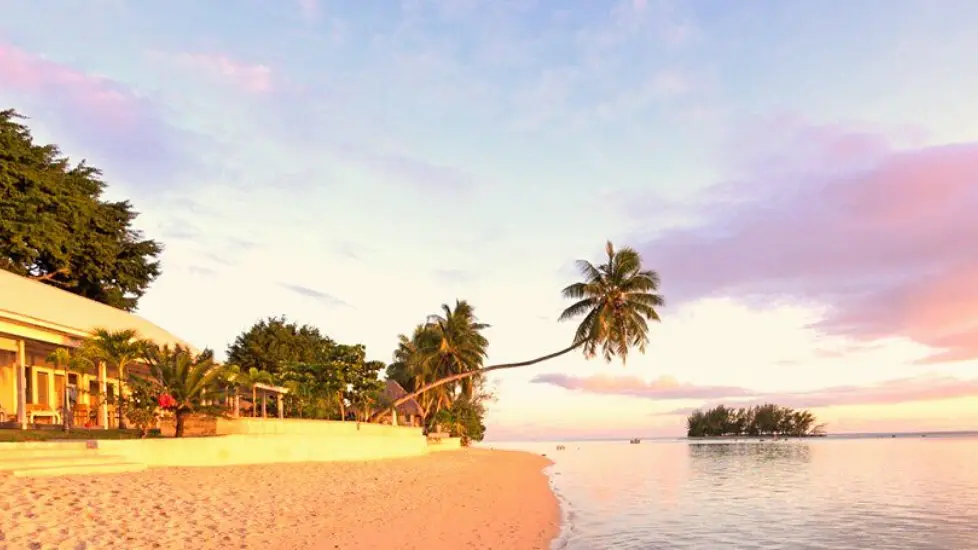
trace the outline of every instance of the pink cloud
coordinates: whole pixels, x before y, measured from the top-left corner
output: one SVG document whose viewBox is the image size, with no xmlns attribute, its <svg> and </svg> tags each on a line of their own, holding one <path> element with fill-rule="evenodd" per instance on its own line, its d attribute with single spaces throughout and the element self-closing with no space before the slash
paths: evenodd
<svg viewBox="0 0 978 550">
<path fill-rule="evenodd" d="M 931 362 L 978 358 L 978 259 L 978 214 L 978 142 L 898 151 L 881 136 L 829 128 L 797 127 L 777 135 L 780 145 L 750 150 L 733 182 L 716 186 L 697 212 L 701 224 L 664 231 L 639 249 L 662 272 L 666 291 L 675 302 L 716 295 L 753 299 L 791 298 L 828 307 L 829 312 L 818 328 L 868 341 L 891 336 L 903 336 L 937 349 Z"/>
<path fill-rule="evenodd" d="M 120 127 L 137 125 L 145 108 L 142 100 L 125 87 L 108 79 L 89 75 L 64 65 L 35 56 L 13 47 L 0 44 L 0 76 L 5 88 L 16 92 L 49 96 L 57 96 L 74 107 L 96 111 L 100 117 Z"/>
<path fill-rule="evenodd" d="M 197 54 L 185 53 L 177 56 L 177 61 L 182 64 L 216 76 L 247 92 L 259 94 L 270 92 L 273 88 L 273 82 L 272 71 L 268 66 L 259 64 L 249 64 L 236 61 L 224 55 L 216 54 Z"/>
<path fill-rule="evenodd" d="M 591 393 L 611 395 L 623 395 L 663 400 L 676 399 L 704 399 L 734 396 L 748 396 L 754 393 L 743 388 L 720 386 L 698 386 L 679 382 L 673 377 L 665 376 L 649 381 L 632 376 L 618 376 L 598 375 L 587 377 L 577 377 L 556 373 L 558 374 L 542 374 L 535 377 L 531 382 L 549 384 L 567 389 Z"/>
<path fill-rule="evenodd" d="M 144 184 L 160 178 L 168 178 L 197 165 L 183 150 L 186 145 L 198 149 L 202 146 L 187 134 L 165 123 L 156 104 L 119 81 L 89 74 L 65 64 L 34 55 L 0 42 L 0 97 L 6 104 L 33 118 L 27 123 L 33 128 L 46 127 L 69 154 L 86 157 L 101 168 L 118 172 L 135 184 Z"/>
<path fill-rule="evenodd" d="M 887 405 L 923 401 L 932 401 L 963 397 L 978 396 L 978 379 L 969 380 L 946 376 L 924 376 L 890 380 L 875 385 L 861 386 L 836 386 L 803 392 L 757 393 L 747 400 L 717 400 L 706 403 L 701 408 L 708 408 L 721 404 L 740 407 L 770 403 L 799 408 L 814 408 L 853 405 Z M 682 408 L 666 414 L 688 414 L 693 408 Z"/>
<path fill-rule="evenodd" d="M 969 380 L 946 376 L 926 376 L 888 380 L 874 385 L 858 386 L 852 385 L 828 387 L 809 391 L 793 392 L 760 392 L 737 386 L 701 386 L 680 382 L 668 375 L 649 381 L 632 376 L 597 375 L 586 377 L 576 377 L 557 373 L 537 375 L 532 381 L 593 394 L 627 396 L 657 400 L 709 400 L 703 407 L 711 407 L 721 403 L 732 406 L 747 406 L 766 403 L 774 403 L 785 406 L 810 408 L 849 405 L 894 404 L 918 401 L 928 401 L 971 396 L 978 396 L 978 379 Z M 682 408 L 665 414 L 686 414 L 693 408 Z"/>
</svg>

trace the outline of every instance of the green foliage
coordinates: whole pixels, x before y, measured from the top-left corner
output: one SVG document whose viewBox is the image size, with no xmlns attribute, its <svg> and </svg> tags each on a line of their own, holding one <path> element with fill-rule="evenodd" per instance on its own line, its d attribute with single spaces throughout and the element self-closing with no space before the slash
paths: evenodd
<svg viewBox="0 0 978 550">
<path fill-rule="evenodd" d="M 317 328 L 288 322 L 284 317 L 269 317 L 258 322 L 245 332 L 238 336 L 228 348 L 227 352 L 229 364 L 237 365 L 245 370 L 254 368 L 274 374 L 278 373 L 288 365 L 307 363 L 322 363 L 324 358 L 334 344 L 332 340 L 321 334 Z"/>
<path fill-rule="evenodd" d="M 385 367 L 384 363 L 379 361 L 366 361 L 355 364 L 348 372 L 348 388 L 345 396 L 347 400 L 356 411 L 359 419 L 363 419 L 367 411 L 385 401 L 384 389 L 385 385 L 383 381 L 379 379 L 379 374 Z"/>
<path fill-rule="evenodd" d="M 417 400 L 425 417 L 425 427 L 433 431 L 440 420 L 446 417 L 440 413 L 448 410 L 460 399 L 481 404 L 481 387 L 485 378 L 477 373 L 483 366 L 487 353 L 489 341 L 481 332 L 489 326 L 478 321 L 472 306 L 464 300 L 457 300 L 454 308 L 444 303 L 441 313 L 429 316 L 426 322 L 415 327 L 411 337 L 399 334 L 399 343 L 394 353 L 394 362 L 387 369 L 387 376 L 397 381 L 409 392 L 438 380 L 461 374 L 471 374 L 455 382 L 443 384 L 419 395 Z"/>
<path fill-rule="evenodd" d="M 648 340 L 648 321 L 660 321 L 656 308 L 664 305 L 664 299 L 658 293 L 659 277 L 654 271 L 642 269 L 641 257 L 634 249 L 626 247 L 616 251 L 609 241 L 606 245 L 607 262 L 598 266 L 584 260 L 576 262 L 585 281 L 569 285 L 563 291 L 564 298 L 578 300 L 561 314 L 560 321 L 584 316 L 575 334 L 574 342 L 582 344 L 585 357 L 592 358 L 599 353 L 609 362 L 616 356 L 624 363 L 631 348 L 636 347 L 643 354 Z"/>
<path fill-rule="evenodd" d="M 130 376 L 127 384 L 129 390 L 128 405 L 126 409 L 126 416 L 135 428 L 139 429 L 143 437 L 147 435 L 150 428 L 157 417 L 159 389 L 155 384 L 141 377 L 135 376 Z"/>
<path fill-rule="evenodd" d="M 137 216 L 128 201 L 110 202 L 101 199 L 105 187 L 99 170 L 82 163 L 71 165 L 56 146 L 35 144 L 28 128 L 18 121 L 24 118 L 12 110 L 0 111 L 0 268 L 47 283 L 94 300 L 128 311 L 135 309 L 139 299 L 161 272 L 157 258 L 163 249 L 159 243 L 145 238 L 131 226 Z"/>
<path fill-rule="evenodd" d="M 467 446 L 473 441 L 483 441 L 486 429 L 483 420 L 485 409 L 482 399 L 459 396 L 449 407 L 438 412 L 436 420 L 439 424 L 448 429 L 450 436 L 460 438 L 463 445 Z"/>
<path fill-rule="evenodd" d="M 187 348 L 179 346 L 172 349 L 168 346 L 146 346 L 145 359 L 150 371 L 150 377 L 145 379 L 152 384 L 157 395 L 164 392 L 173 397 L 176 402 L 176 408 L 174 412 L 176 419 L 176 438 L 184 435 L 183 427 L 186 416 L 193 413 L 220 415 L 224 412 L 220 407 L 204 404 L 205 395 L 219 394 L 227 378 L 224 368 L 214 362 L 213 353 L 208 350 L 196 355 Z"/>
<path fill-rule="evenodd" d="M 706 411 L 696 410 L 687 419 L 687 437 L 751 436 L 783 436 L 798 437 L 821 434 L 823 429 L 823 425 L 816 425 L 816 419 L 810 411 L 793 409 L 772 404 L 734 409 L 720 405 Z"/>
<path fill-rule="evenodd" d="M 127 380 L 126 371 L 129 364 L 143 356 L 145 351 L 151 344 L 139 338 L 137 331 L 130 329 L 111 331 L 101 328 L 96 328 L 88 339 L 83 342 L 80 353 L 93 363 L 101 361 L 118 370 L 120 380 Z M 117 401 L 120 429 L 126 429 L 124 419 L 128 405 L 126 397 L 120 392 Z"/>
</svg>

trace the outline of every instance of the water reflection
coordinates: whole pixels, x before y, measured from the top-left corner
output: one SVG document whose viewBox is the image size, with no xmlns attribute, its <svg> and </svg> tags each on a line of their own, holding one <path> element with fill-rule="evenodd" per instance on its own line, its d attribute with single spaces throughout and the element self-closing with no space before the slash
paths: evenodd
<svg viewBox="0 0 978 550">
<path fill-rule="evenodd" d="M 978 550 L 978 437 L 954 439 L 918 438 L 757 442 L 703 442 L 583 443 L 560 453 L 549 453 L 553 446 L 541 447 L 554 461 L 554 483 L 574 514 L 567 550 L 640 549 L 711 549 L 940 550 Z"/>
<path fill-rule="evenodd" d="M 788 441 L 782 442 L 690 442 L 687 446 L 690 458 L 694 465 L 698 462 L 711 464 L 728 462 L 749 461 L 754 462 L 783 461 L 801 463 L 810 462 L 812 450 L 807 442 Z"/>
</svg>

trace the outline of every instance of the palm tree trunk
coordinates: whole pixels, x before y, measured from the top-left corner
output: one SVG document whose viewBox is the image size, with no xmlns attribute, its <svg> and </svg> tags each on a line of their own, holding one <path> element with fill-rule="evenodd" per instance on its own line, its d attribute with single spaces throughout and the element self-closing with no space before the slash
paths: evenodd
<svg viewBox="0 0 978 550">
<path fill-rule="evenodd" d="M 564 355 L 576 349 L 584 344 L 584 341 L 580 341 L 567 348 L 560 351 L 531 360 L 520 362 L 495 365 L 471 371 L 456 374 L 445 377 L 425 385 L 406 395 L 396 400 L 386 409 L 374 415 L 370 420 L 374 422 L 394 410 L 394 408 L 434 388 L 453 382 L 470 377 L 494 371 L 529 366 Z"/>
<path fill-rule="evenodd" d="M 185 416 L 187 413 L 179 408 L 174 412 L 175 416 L 175 437 L 180 438 L 184 436 Z"/>
</svg>

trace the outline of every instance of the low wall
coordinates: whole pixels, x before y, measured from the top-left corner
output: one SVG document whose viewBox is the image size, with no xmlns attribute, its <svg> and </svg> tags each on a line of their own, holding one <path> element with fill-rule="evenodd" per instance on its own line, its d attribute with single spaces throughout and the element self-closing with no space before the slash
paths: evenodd
<svg viewBox="0 0 978 550">
<path fill-rule="evenodd" d="M 205 437 L 148 439 L 136 440 L 101 440 L 96 443 L 103 453 L 125 457 L 127 461 L 143 463 L 149 466 L 215 466 L 299 462 L 354 461 L 420 456 L 428 453 L 428 446 L 424 437 L 372 435 L 366 434 L 329 437 L 313 437 L 301 434 L 281 435 L 228 435 Z"/>
<path fill-rule="evenodd" d="M 366 436 L 423 438 L 423 429 L 407 426 L 396 426 L 348 421 L 344 422 L 324 420 L 262 418 L 238 418 L 232 419 L 216 418 L 215 434 L 222 435 L 303 435 L 331 437 Z"/>
<path fill-rule="evenodd" d="M 123 457 L 128 461 L 141 463 L 151 466 L 215 466 L 301 462 L 355 461 L 422 456 L 430 452 L 457 450 L 461 448 L 461 438 L 447 438 L 427 439 L 420 428 L 365 423 L 294 419 L 219 418 L 202 421 L 201 426 L 214 435 L 207 437 L 194 437 L 133 440 L 101 440 L 96 443 L 103 453 Z"/>
<path fill-rule="evenodd" d="M 451 437 L 447 438 L 428 439 L 428 448 L 429 452 L 435 452 L 457 450 L 462 449 L 461 438 L 457 437 Z"/>
</svg>

